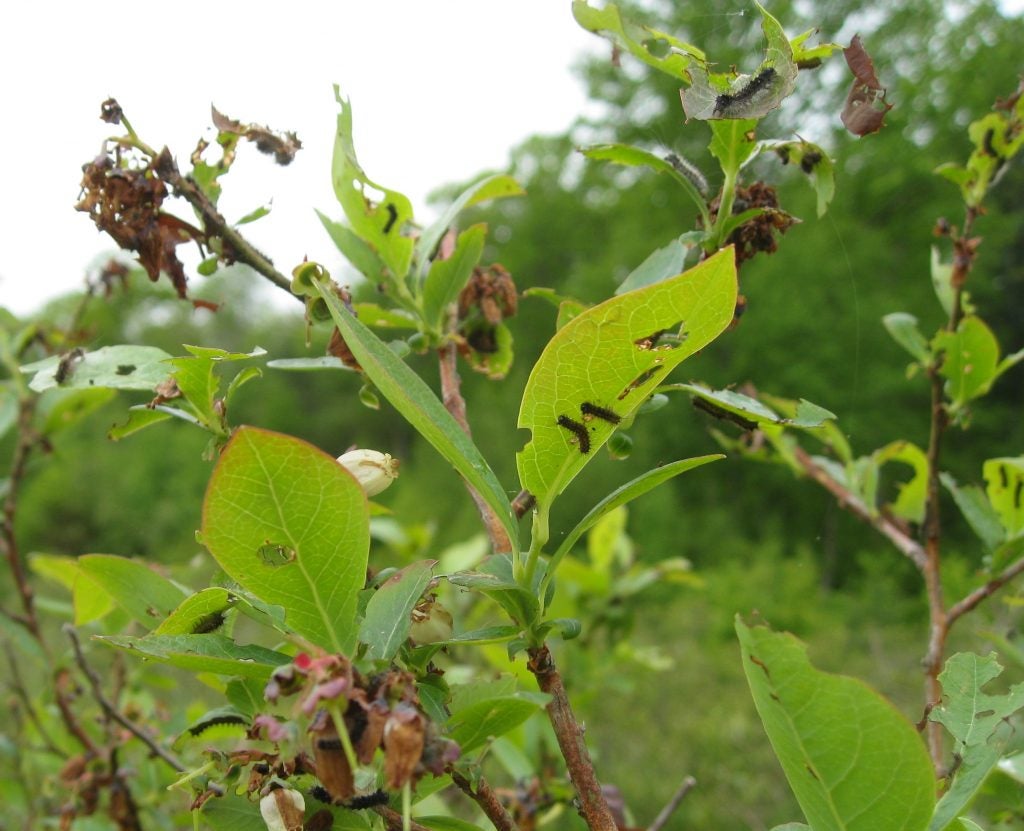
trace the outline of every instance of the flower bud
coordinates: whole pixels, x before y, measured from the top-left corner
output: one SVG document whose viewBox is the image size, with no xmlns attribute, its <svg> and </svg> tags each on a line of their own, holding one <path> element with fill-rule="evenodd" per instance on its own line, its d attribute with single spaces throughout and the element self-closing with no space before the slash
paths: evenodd
<svg viewBox="0 0 1024 831">
<path fill-rule="evenodd" d="M 400 462 L 389 454 L 367 449 L 349 450 L 336 460 L 354 476 L 368 497 L 372 497 L 386 489 L 398 475 Z"/>
<path fill-rule="evenodd" d="M 260 802 L 260 811 L 268 831 L 302 831 L 303 826 L 305 805 L 303 796 L 299 791 L 288 788 L 276 788 L 263 797 Z"/>
</svg>

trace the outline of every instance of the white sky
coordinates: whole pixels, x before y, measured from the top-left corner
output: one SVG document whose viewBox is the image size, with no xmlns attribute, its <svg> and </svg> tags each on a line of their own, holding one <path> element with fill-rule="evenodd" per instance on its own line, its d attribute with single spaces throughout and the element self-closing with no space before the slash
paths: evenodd
<svg viewBox="0 0 1024 831">
<path fill-rule="evenodd" d="M 584 50 L 607 55 L 606 43 L 580 29 L 572 19 L 569 0 L 337 0 L 333 2 L 180 2 L 158 4 L 66 2 L 8 4 L 0 32 L 1 157 L 6 162 L 0 201 L 0 305 L 24 314 L 54 295 L 80 287 L 89 261 L 114 246 L 83 214 L 74 211 L 82 164 L 98 154 L 103 138 L 121 129 L 98 120 L 100 102 L 115 96 L 142 139 L 172 148 L 183 170 L 199 136 L 214 137 L 208 116 L 211 102 L 230 117 L 297 132 L 305 147 L 286 169 L 245 145 L 226 183 L 221 208 L 230 221 L 273 198 L 273 213 L 248 228 L 250 238 L 286 273 L 305 256 L 331 266 L 340 260 L 312 208 L 340 218 L 329 175 L 337 109 L 331 85 L 336 81 L 353 104 L 357 153 L 370 178 L 409 194 L 420 220 L 429 219 L 424 196 L 437 186 L 506 164 L 509 149 L 530 134 L 561 131 L 588 106 L 581 85 L 569 68 Z"/>
</svg>

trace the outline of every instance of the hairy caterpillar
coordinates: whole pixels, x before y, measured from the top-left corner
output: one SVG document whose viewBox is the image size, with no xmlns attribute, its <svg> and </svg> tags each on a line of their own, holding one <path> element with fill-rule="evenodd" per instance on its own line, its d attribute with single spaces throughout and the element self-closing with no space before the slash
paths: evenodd
<svg viewBox="0 0 1024 831">
<path fill-rule="evenodd" d="M 586 426 L 565 415 L 560 415 L 557 420 L 558 425 L 572 432 L 576 437 L 580 452 L 585 455 L 590 449 L 590 437 Z"/>
<path fill-rule="evenodd" d="M 607 408 L 587 402 L 580 403 L 580 410 L 585 419 L 595 417 L 613 424 L 617 424 L 621 421 L 621 417 L 613 411 Z"/>
<path fill-rule="evenodd" d="M 748 102 L 759 92 L 767 87 L 773 80 L 776 74 L 775 68 L 766 67 L 749 81 L 746 86 L 734 93 L 724 93 L 717 96 L 714 109 L 714 115 L 721 115 L 731 107 Z"/>
<path fill-rule="evenodd" d="M 700 194 L 702 196 L 707 196 L 708 190 L 708 183 L 702 172 L 693 164 L 684 158 L 674 153 L 671 153 L 665 156 L 665 161 L 669 163 L 678 173 L 690 181 Z"/>
</svg>

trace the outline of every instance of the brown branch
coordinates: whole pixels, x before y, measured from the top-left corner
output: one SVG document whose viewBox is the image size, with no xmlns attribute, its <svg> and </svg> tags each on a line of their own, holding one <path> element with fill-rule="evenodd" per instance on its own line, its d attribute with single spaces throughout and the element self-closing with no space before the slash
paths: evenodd
<svg viewBox="0 0 1024 831">
<path fill-rule="evenodd" d="M 17 542 L 15 524 L 20 486 L 24 478 L 32 451 L 39 441 L 32 424 L 35 411 L 35 397 L 25 396 L 19 400 L 17 420 L 17 438 L 8 481 L 8 490 L 4 500 L 0 525 L 0 546 L 8 563 L 23 610 L 23 616 L 17 619 L 46 651 L 46 645 L 42 637 L 35 608 L 33 590 L 28 580 Z"/>
<path fill-rule="evenodd" d="M 487 781 L 482 777 L 478 778 L 476 790 L 474 792 L 471 781 L 449 766 L 448 771 L 454 784 L 468 796 L 474 800 L 498 831 L 517 831 L 517 827 L 513 819 Z"/>
<path fill-rule="evenodd" d="M 275 285 L 292 295 L 290 279 L 277 270 L 269 259 L 253 247 L 218 211 L 215 206 L 190 177 L 182 176 L 169 152 L 165 149 L 154 162 L 154 167 L 160 178 L 172 186 L 177 194 L 189 202 L 202 218 L 205 233 L 220 237 L 226 245 L 225 254 L 229 255 L 236 261 L 248 265 Z"/>
<path fill-rule="evenodd" d="M 923 531 L 926 561 L 923 571 L 929 608 L 929 643 L 923 666 L 925 674 L 926 707 L 934 707 L 941 701 L 942 689 L 938 677 L 942 669 L 947 636 L 951 622 L 947 613 L 941 583 L 941 489 L 939 465 L 943 438 L 949 423 L 949 414 L 945 404 L 945 382 L 940 372 L 944 356 L 937 354 L 928 368 L 930 387 L 930 426 L 928 447 L 926 452 L 928 476 L 926 485 L 925 516 Z M 953 301 L 946 328 L 950 332 L 955 332 L 963 316 L 962 293 L 974 260 L 977 244 L 970 235 L 978 210 L 968 206 L 962 231 L 953 235 L 954 258 L 951 279 Z M 926 728 L 929 751 L 936 771 L 943 770 L 943 728 L 940 723 L 929 721 Z"/>
<path fill-rule="evenodd" d="M 1003 570 L 1000 574 L 980 587 L 971 592 L 947 610 L 946 620 L 948 630 L 960 617 L 976 608 L 981 603 L 1017 576 L 1024 572 L 1024 556 Z"/>
<path fill-rule="evenodd" d="M 583 736 L 583 732 L 572 711 L 561 676 L 547 647 L 543 646 L 529 649 L 528 667 L 537 679 L 541 691 L 552 697 L 546 708 L 560 749 L 579 799 L 581 815 L 591 831 L 617 831 L 617 827 L 595 772 L 592 761 Z"/>
<path fill-rule="evenodd" d="M 386 805 L 375 806 L 371 809 L 384 819 L 385 825 L 388 831 L 403 831 L 404 827 L 403 822 L 403 815 Z M 412 820 L 409 821 L 409 831 L 430 831 L 426 827 Z"/>
<path fill-rule="evenodd" d="M 647 831 L 660 831 L 670 819 L 688 793 L 697 785 L 696 779 L 691 776 L 687 776 L 669 801 L 648 828 Z"/>
<path fill-rule="evenodd" d="M 61 668 L 56 671 L 54 682 L 56 702 L 64 723 L 69 732 L 83 748 L 91 759 L 101 755 L 99 749 L 78 721 L 71 707 L 70 699 L 71 695 L 67 688 L 73 683 L 70 671 L 65 668 Z"/>
<path fill-rule="evenodd" d="M 461 382 L 457 368 L 457 353 L 455 344 L 450 342 L 439 350 L 439 364 L 443 403 L 465 434 L 471 438 L 471 432 L 466 413 L 465 401 L 461 393 Z M 511 552 L 511 543 L 502 523 L 491 507 L 472 485 L 464 480 L 465 485 L 479 512 L 494 552 Z"/>
<path fill-rule="evenodd" d="M 63 630 L 71 641 L 76 663 L 89 682 L 93 696 L 106 716 L 123 727 L 145 744 L 150 750 L 152 754 L 158 757 L 179 773 L 187 769 L 174 755 L 163 748 L 140 726 L 136 724 L 117 709 L 104 695 L 99 677 L 87 662 L 73 626 L 65 623 Z"/>
<path fill-rule="evenodd" d="M 903 555 L 908 557 L 922 572 L 926 566 L 927 556 L 924 548 L 889 517 L 879 513 L 870 511 L 863 501 L 842 484 L 829 475 L 827 471 L 815 463 L 813 459 L 803 448 L 796 446 L 793 452 L 794 458 L 811 478 L 835 496 L 841 506 L 886 537 Z"/>
</svg>

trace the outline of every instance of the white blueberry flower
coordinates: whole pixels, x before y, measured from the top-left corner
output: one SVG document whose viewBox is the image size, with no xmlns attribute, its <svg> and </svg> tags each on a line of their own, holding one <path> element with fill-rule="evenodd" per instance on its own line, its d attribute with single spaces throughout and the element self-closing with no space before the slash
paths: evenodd
<svg viewBox="0 0 1024 831">
<path fill-rule="evenodd" d="M 348 451 L 336 460 L 354 476 L 368 497 L 372 497 L 386 489 L 398 475 L 400 461 L 389 454 L 367 449 L 357 449 Z"/>
</svg>

